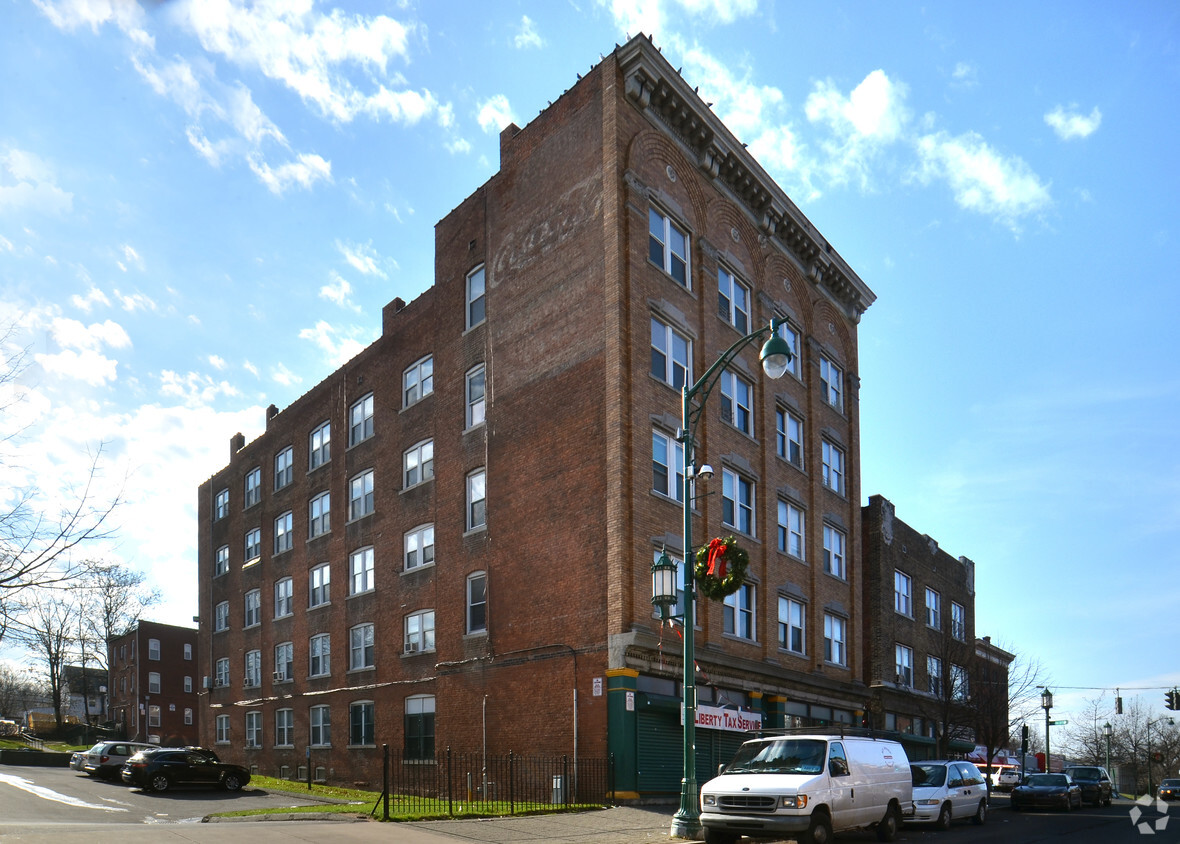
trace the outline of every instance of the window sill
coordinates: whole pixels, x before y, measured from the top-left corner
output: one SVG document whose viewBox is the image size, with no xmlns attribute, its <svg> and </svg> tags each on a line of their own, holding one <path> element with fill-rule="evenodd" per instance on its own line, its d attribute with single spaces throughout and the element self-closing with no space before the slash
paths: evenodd
<svg viewBox="0 0 1180 844">
<path fill-rule="evenodd" d="M 486 523 L 485 524 L 470 528 L 463 533 L 463 538 L 468 538 L 477 534 L 486 533 L 487 529 Z"/>
<path fill-rule="evenodd" d="M 755 646 L 759 645 L 759 643 L 756 639 L 744 637 L 737 634 L 729 633 L 723 633 L 722 635 L 724 640 Z"/>
<path fill-rule="evenodd" d="M 313 535 L 309 535 L 307 539 L 308 542 L 313 542 L 316 540 L 331 536 L 331 532 L 330 528 L 322 531 Z"/>
<path fill-rule="evenodd" d="M 346 521 L 345 526 L 348 527 L 373 516 L 375 512 L 375 508 L 374 510 L 367 512 L 363 514 L 351 517 Z"/>
<path fill-rule="evenodd" d="M 346 676 L 351 675 L 362 674 L 362 673 L 375 671 L 376 666 L 374 665 L 351 668 L 346 671 Z"/>
<path fill-rule="evenodd" d="M 417 573 L 425 569 L 430 569 L 436 567 L 436 562 L 433 560 L 429 562 L 422 563 L 411 568 L 405 568 L 399 573 L 403 576 Z"/>
<path fill-rule="evenodd" d="M 409 485 L 405 485 L 403 480 L 403 487 L 399 490 L 399 494 L 404 494 L 412 491 L 431 483 L 434 479 L 433 475 L 430 477 Z"/>
<path fill-rule="evenodd" d="M 432 648 L 428 650 L 419 650 L 407 652 L 403 651 L 401 655 L 403 659 L 415 657 L 423 655 L 432 654 L 436 653 L 436 650 Z"/>
</svg>

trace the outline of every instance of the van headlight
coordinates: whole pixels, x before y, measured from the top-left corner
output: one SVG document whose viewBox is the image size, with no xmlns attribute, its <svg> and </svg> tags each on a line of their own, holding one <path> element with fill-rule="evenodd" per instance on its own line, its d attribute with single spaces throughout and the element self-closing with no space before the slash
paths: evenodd
<svg viewBox="0 0 1180 844">
<path fill-rule="evenodd" d="M 805 794 L 796 795 L 782 796 L 780 804 L 781 808 L 798 809 L 806 808 L 808 804 L 808 796 Z"/>
<path fill-rule="evenodd" d="M 932 799 L 922 799 L 914 801 L 916 805 L 923 806 L 935 806 L 939 805 L 940 801 L 937 797 Z"/>
<path fill-rule="evenodd" d="M 702 804 L 705 806 L 716 806 L 716 796 L 712 794 L 702 794 Z"/>
</svg>

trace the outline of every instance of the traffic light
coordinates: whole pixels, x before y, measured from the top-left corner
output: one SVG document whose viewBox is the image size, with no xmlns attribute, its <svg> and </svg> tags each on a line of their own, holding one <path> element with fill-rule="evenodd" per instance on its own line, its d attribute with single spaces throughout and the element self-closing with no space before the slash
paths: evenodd
<svg viewBox="0 0 1180 844">
<path fill-rule="evenodd" d="M 1023 724 L 1022 729 L 1021 750 L 1022 756 L 1028 753 L 1029 737 L 1029 727 Z"/>
<path fill-rule="evenodd" d="M 1180 691 L 1173 689 L 1165 693 L 1165 708 L 1174 711 L 1180 710 Z"/>
<path fill-rule="evenodd" d="M 1123 701 L 1121 696 L 1117 696 L 1115 701 L 1116 705 L 1116 714 L 1121 715 L 1123 714 Z"/>
</svg>

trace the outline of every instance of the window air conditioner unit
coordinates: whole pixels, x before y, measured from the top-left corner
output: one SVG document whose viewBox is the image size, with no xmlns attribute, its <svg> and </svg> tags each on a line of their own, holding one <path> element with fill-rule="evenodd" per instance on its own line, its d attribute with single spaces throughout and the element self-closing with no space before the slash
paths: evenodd
<svg viewBox="0 0 1180 844">
<path fill-rule="evenodd" d="M 243 680 L 243 687 L 249 687 L 255 685 L 251 677 L 246 675 Z"/>
<path fill-rule="evenodd" d="M 417 643 L 408 642 L 404 644 L 404 653 L 407 654 L 415 653 L 419 650 Z"/>
<path fill-rule="evenodd" d="M 213 684 L 211 677 L 206 675 L 202 679 L 202 688 L 207 689 L 211 688 Z"/>
<path fill-rule="evenodd" d="M 281 671 L 275 671 L 273 674 L 273 681 L 276 682 L 285 681 L 286 677 L 285 672 Z"/>
<path fill-rule="evenodd" d="M 229 684 L 224 680 L 219 678 L 215 680 L 213 685 L 218 688 L 227 686 Z"/>
</svg>

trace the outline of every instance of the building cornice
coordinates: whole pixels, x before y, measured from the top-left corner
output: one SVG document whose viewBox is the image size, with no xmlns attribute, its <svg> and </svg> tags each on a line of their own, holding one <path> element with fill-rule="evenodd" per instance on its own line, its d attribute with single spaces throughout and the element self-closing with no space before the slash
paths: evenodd
<svg viewBox="0 0 1180 844">
<path fill-rule="evenodd" d="M 722 186 L 742 204 L 765 236 L 795 259 L 810 279 L 843 308 L 851 319 L 856 322 L 876 298 L 874 294 L 745 148 L 653 45 L 648 36 L 637 35 L 616 51 L 628 100 L 655 119 L 690 152 L 701 172 Z"/>
</svg>

